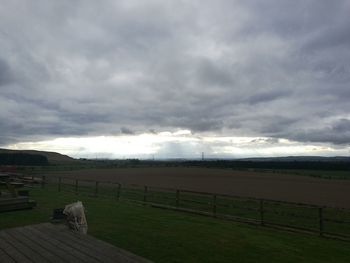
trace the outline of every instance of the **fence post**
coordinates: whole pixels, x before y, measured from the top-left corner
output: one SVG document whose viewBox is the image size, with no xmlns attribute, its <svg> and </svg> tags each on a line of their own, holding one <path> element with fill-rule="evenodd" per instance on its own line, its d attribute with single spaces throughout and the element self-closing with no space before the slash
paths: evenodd
<svg viewBox="0 0 350 263">
<path fill-rule="evenodd" d="M 119 182 L 118 184 L 116 196 L 117 201 L 119 201 L 120 197 L 121 185 Z"/>
<path fill-rule="evenodd" d="M 214 217 L 216 217 L 217 203 L 217 196 L 215 193 L 213 196 L 212 211 Z"/>
<path fill-rule="evenodd" d="M 62 179 L 60 176 L 58 179 L 58 192 L 62 191 L 61 190 L 61 183 Z"/>
<path fill-rule="evenodd" d="M 319 235 L 322 236 L 323 236 L 324 232 L 324 227 L 323 212 L 323 208 L 321 207 L 318 208 L 319 222 Z"/>
<path fill-rule="evenodd" d="M 98 195 L 98 186 L 99 182 L 97 181 L 96 180 L 95 187 L 95 197 L 99 196 Z"/>
<path fill-rule="evenodd" d="M 143 201 L 145 204 L 147 201 L 147 197 L 148 187 L 146 186 L 144 186 L 144 190 Z"/>
<path fill-rule="evenodd" d="M 44 174 L 42 177 L 41 188 L 43 189 L 45 186 L 46 177 Z"/>
<path fill-rule="evenodd" d="M 176 207 L 178 208 L 179 207 L 180 197 L 180 190 L 176 190 Z"/>
<path fill-rule="evenodd" d="M 78 194 L 78 179 L 76 179 L 75 184 L 75 194 Z"/>
<path fill-rule="evenodd" d="M 259 209 L 260 215 L 260 224 L 263 225 L 264 225 L 264 200 L 262 199 L 260 199 L 260 205 Z"/>
</svg>

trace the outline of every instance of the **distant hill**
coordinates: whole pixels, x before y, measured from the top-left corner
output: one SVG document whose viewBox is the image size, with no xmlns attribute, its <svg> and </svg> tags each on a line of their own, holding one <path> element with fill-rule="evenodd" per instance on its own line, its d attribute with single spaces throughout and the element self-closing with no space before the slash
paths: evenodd
<svg viewBox="0 0 350 263">
<path fill-rule="evenodd" d="M 70 157 L 66 155 L 63 155 L 59 153 L 53 152 L 40 151 L 32 150 L 16 150 L 4 149 L 0 149 L 0 153 L 25 153 L 29 154 L 42 155 L 46 157 L 48 159 L 49 163 L 66 163 L 71 162 L 69 163 L 75 162 L 79 162 L 79 161 Z"/>
</svg>

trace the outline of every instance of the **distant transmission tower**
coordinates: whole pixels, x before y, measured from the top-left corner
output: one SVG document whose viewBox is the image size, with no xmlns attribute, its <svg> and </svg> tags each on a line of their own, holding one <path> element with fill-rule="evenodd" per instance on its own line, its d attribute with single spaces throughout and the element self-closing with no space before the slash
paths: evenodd
<svg viewBox="0 0 350 263">
<path fill-rule="evenodd" d="M 201 159 L 202 157 L 202 161 L 204 161 L 204 152 L 202 152 Z"/>
</svg>

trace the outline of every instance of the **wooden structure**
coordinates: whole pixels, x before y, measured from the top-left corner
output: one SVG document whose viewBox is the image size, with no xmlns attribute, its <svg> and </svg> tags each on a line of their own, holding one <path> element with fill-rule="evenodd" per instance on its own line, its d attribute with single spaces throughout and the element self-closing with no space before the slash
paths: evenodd
<svg viewBox="0 0 350 263">
<path fill-rule="evenodd" d="M 84 235 L 70 231 L 63 225 L 54 225 L 50 223 L 40 224 L 4 230 L 0 231 L 0 262 L 33 262 L 37 263 L 50 262 L 87 262 L 95 263 L 108 262 L 113 263 L 117 262 L 124 263 L 150 263 L 150 261 L 95 238 L 88 235 Z"/>
<path fill-rule="evenodd" d="M 18 195 L 17 189 L 20 188 L 22 188 L 24 185 L 24 183 L 18 182 L 11 182 L 7 181 L 7 182 L 0 181 L 0 187 L 6 190 L 10 193 L 12 197 L 17 197 Z"/>
<path fill-rule="evenodd" d="M 0 212 L 12 211 L 15 210 L 30 209 L 37 205 L 35 201 L 29 199 L 28 194 L 28 190 L 21 190 L 19 191 L 17 190 L 23 188 L 24 184 L 23 182 L 14 181 L 10 174 L 5 174 L 1 173 L 0 176 Z M 23 194 L 25 193 L 26 196 L 19 196 L 19 192 Z"/>
<path fill-rule="evenodd" d="M 16 173 L 17 167 L 14 165 L 0 165 L 0 172 L 12 173 Z"/>
<path fill-rule="evenodd" d="M 36 202 L 32 200 L 31 200 L 26 196 L 20 196 L 16 197 L 1 197 L 0 200 L 0 212 L 4 212 L 17 210 L 30 209 L 36 206 Z"/>
</svg>

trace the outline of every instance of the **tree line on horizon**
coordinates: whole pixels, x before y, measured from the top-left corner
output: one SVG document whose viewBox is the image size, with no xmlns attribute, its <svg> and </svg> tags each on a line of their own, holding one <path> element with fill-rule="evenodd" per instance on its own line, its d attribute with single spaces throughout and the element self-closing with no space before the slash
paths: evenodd
<svg viewBox="0 0 350 263">
<path fill-rule="evenodd" d="M 0 153 L 0 165 L 28 165 L 26 166 L 35 165 L 47 165 L 50 163 L 49 162 L 46 156 L 37 154 L 21 153 Z"/>
<path fill-rule="evenodd" d="M 247 169 L 251 168 L 256 169 L 294 169 L 317 170 L 350 170 L 350 162 L 342 161 L 337 162 L 319 161 L 257 161 L 239 161 L 219 160 L 214 161 L 185 161 L 184 164 L 192 166 L 202 166 L 217 168 Z"/>
</svg>

